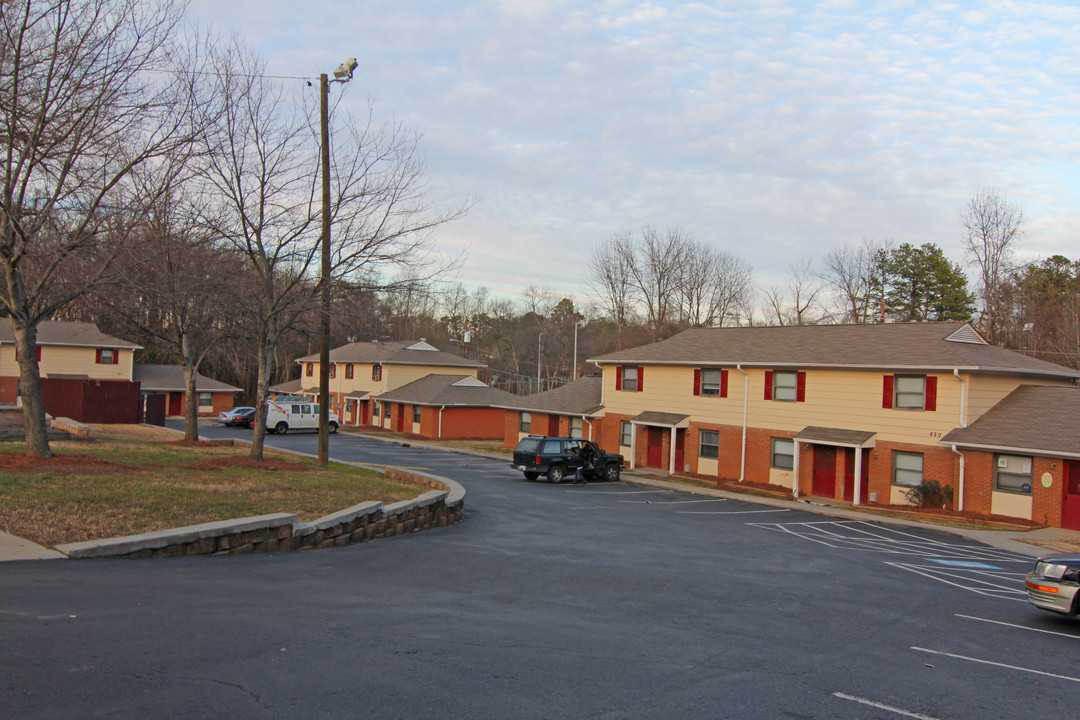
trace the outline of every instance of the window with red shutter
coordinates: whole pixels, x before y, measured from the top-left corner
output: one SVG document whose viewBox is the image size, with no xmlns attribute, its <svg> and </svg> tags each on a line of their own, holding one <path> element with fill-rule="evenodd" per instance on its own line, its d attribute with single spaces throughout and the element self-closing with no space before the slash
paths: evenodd
<svg viewBox="0 0 1080 720">
<path fill-rule="evenodd" d="M 346 379 L 354 379 L 354 365 L 350 363 L 345 365 L 345 375 Z"/>
<path fill-rule="evenodd" d="M 306 363 L 306 376 L 310 377 L 313 376 L 313 363 L 308 362 L 310 363 Z"/>
<path fill-rule="evenodd" d="M 937 382 L 938 378 L 935 376 L 928 376 L 926 379 L 925 402 L 925 411 L 936 411 Z"/>
</svg>

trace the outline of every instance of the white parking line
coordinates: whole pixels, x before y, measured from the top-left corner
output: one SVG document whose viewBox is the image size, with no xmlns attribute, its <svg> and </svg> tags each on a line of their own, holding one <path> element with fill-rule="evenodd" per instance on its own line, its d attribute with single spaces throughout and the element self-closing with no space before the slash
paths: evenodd
<svg viewBox="0 0 1080 720">
<path fill-rule="evenodd" d="M 666 505 L 687 504 L 692 504 L 716 502 L 727 502 L 727 500 L 723 498 L 718 498 L 714 499 L 691 500 L 653 501 L 621 500 L 617 502 L 632 504 L 662 504 Z"/>
<path fill-rule="evenodd" d="M 750 514 L 767 513 L 790 512 L 790 509 L 780 508 L 782 509 L 764 510 L 730 511 L 675 511 L 679 514 L 712 515 L 739 515 Z"/>
<path fill-rule="evenodd" d="M 906 717 L 915 718 L 919 720 L 939 720 L 931 716 L 921 714 L 907 711 L 881 703 L 835 691 L 833 695 L 839 698 L 851 701 L 879 709 L 895 713 Z"/>
<path fill-rule="evenodd" d="M 577 490 L 574 492 L 583 493 L 619 495 L 625 495 L 648 494 L 654 495 L 659 494 L 671 494 L 672 491 L 635 490 L 616 491 L 602 490 Z"/>
<path fill-rule="evenodd" d="M 910 646 L 912 650 L 986 665 L 1019 671 L 1042 676 L 1080 683 L 1080 678 L 1053 673 L 981 659 L 946 652 L 923 648 L 915 646 Z"/>
<path fill-rule="evenodd" d="M 999 625 L 1024 630 L 1059 636 L 1074 639 L 1080 640 L 1080 635 L 1060 632 L 1030 627 L 1022 625 L 961 614 L 954 615 L 959 618 Z"/>
<path fill-rule="evenodd" d="M 1018 588 L 1017 578 L 1023 575 L 1006 573 L 998 574 L 968 570 L 963 571 L 953 568 L 948 569 L 935 567 L 918 566 L 902 563 L 886 562 L 885 564 L 915 573 L 942 583 L 984 595 L 1023 602 L 1026 598 L 1026 592 Z M 958 582 L 959 579 L 967 582 Z"/>
</svg>

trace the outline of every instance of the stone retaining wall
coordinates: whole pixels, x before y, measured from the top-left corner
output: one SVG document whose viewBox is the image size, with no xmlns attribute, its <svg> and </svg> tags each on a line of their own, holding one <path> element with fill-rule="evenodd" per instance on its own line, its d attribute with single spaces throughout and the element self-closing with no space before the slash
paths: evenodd
<svg viewBox="0 0 1080 720">
<path fill-rule="evenodd" d="M 392 477 L 436 488 L 411 500 L 385 505 L 381 502 L 365 502 L 308 523 L 299 523 L 297 515 L 281 513 L 209 523 L 129 536 L 61 545 L 55 548 L 70 558 L 117 557 L 137 558 L 286 551 L 333 547 L 455 524 L 463 520 L 465 490 L 458 483 L 447 478 L 394 468 L 385 468 L 384 473 Z"/>
</svg>

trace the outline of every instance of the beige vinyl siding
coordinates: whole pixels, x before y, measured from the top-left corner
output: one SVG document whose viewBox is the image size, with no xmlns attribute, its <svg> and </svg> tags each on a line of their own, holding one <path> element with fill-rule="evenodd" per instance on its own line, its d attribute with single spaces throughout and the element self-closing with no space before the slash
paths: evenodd
<svg viewBox="0 0 1080 720">
<path fill-rule="evenodd" d="M 49 346 L 41 346 L 40 372 L 42 376 L 59 375 L 86 375 L 93 379 L 122 380 L 130 380 L 132 376 L 132 366 L 133 352 L 129 350 L 118 350 L 118 364 L 100 364 L 96 362 L 97 348 Z"/>
<path fill-rule="evenodd" d="M 970 382 L 966 412 L 968 424 L 972 423 L 1005 397 L 1017 387 L 1023 384 L 1054 385 L 1069 385 L 1072 381 L 1065 379 L 1039 378 L 1020 378 L 1013 376 L 991 375 L 967 375 L 961 374 Z"/>
<path fill-rule="evenodd" d="M 432 374 L 467 375 L 476 378 L 478 368 L 416 365 L 390 365 L 383 365 L 383 374 L 387 391 L 395 389 Z M 367 375 L 370 379 L 370 368 Z"/>
<path fill-rule="evenodd" d="M 746 370 L 749 375 L 748 426 L 796 432 L 809 425 L 878 432 L 880 439 L 924 444 L 935 441 L 959 424 L 960 384 L 951 374 L 938 374 L 936 411 L 882 409 L 883 378 L 885 371 L 806 369 L 805 402 L 764 401 L 765 367 Z M 742 426 L 744 377 L 736 368 L 728 368 L 728 398 L 693 396 L 694 367 L 645 366 L 643 392 L 616 391 L 614 366 L 606 366 L 604 374 L 606 410 L 612 413 L 633 416 L 645 410 L 690 415 L 695 422 Z"/>
</svg>

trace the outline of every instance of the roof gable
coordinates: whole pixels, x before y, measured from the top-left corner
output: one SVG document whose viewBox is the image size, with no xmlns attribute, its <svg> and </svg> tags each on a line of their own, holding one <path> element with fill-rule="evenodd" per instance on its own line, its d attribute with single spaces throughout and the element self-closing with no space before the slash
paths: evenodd
<svg viewBox="0 0 1080 720">
<path fill-rule="evenodd" d="M 52 345 L 58 346 L 108 348 L 136 350 L 142 347 L 129 341 L 106 335 L 100 331 L 94 323 L 70 321 L 49 321 L 40 322 L 37 329 L 37 345 L 42 346 Z M 15 335 L 7 319 L 0 321 L 0 344 L 13 344 Z"/>
</svg>

